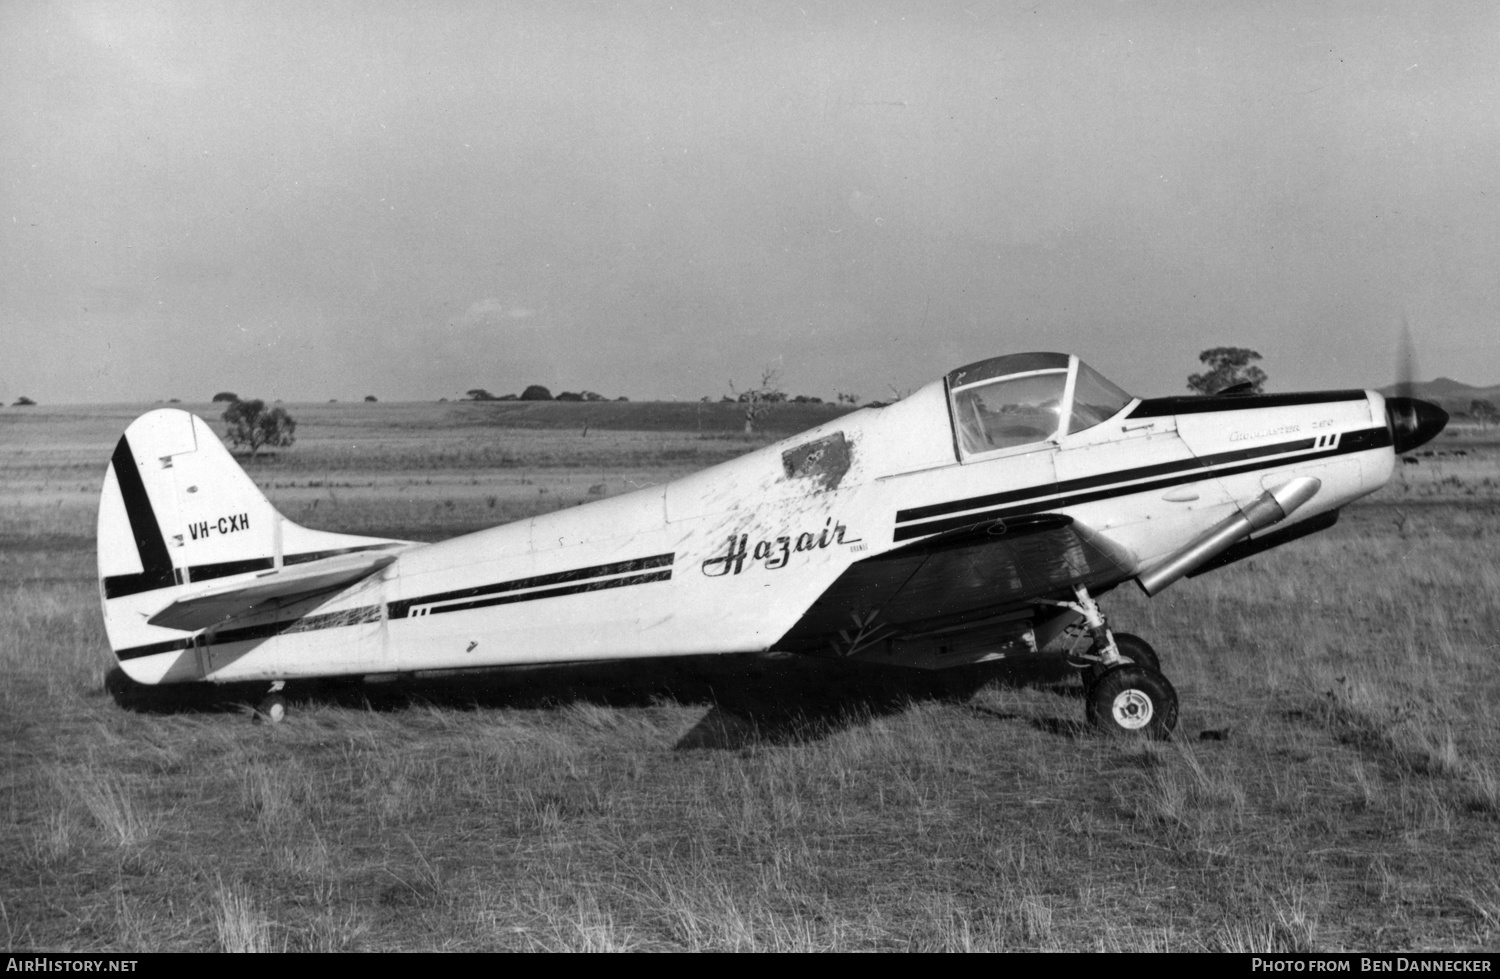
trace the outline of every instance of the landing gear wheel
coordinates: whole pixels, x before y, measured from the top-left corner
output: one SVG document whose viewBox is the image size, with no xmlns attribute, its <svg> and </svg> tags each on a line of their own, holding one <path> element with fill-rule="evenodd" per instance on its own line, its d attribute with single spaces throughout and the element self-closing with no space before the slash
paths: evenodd
<svg viewBox="0 0 1500 979">
<path fill-rule="evenodd" d="M 1161 673 L 1159 656 L 1151 645 L 1141 637 L 1128 633 L 1114 633 L 1113 637 L 1120 654 L 1133 664 L 1145 667 L 1155 673 Z M 1086 687 L 1092 686 L 1108 670 L 1102 663 L 1092 662 L 1081 668 L 1080 675 Z"/>
<path fill-rule="evenodd" d="M 1161 674 L 1160 660 L 1156 651 L 1147 641 L 1137 635 L 1126 633 L 1115 633 L 1114 638 L 1120 653 L 1134 664 L 1145 667 L 1154 673 Z"/>
<path fill-rule="evenodd" d="M 272 693 L 261 702 L 256 712 L 255 721 L 259 722 L 263 721 L 270 724 L 279 724 L 285 719 L 287 712 L 287 704 L 285 698 L 279 693 Z"/>
<path fill-rule="evenodd" d="M 1158 672 L 1131 663 L 1108 669 L 1087 691 L 1086 716 L 1091 725 L 1110 736 L 1158 739 L 1165 739 L 1175 727 L 1178 710 L 1177 696 L 1170 682 Z"/>
</svg>

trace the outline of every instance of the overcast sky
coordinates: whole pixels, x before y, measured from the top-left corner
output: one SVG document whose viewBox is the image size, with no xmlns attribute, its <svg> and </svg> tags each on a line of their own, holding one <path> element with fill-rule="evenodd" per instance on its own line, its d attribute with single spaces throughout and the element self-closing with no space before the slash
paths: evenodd
<svg viewBox="0 0 1500 979">
<path fill-rule="evenodd" d="M 204 400 L 218 390 L 284 400 L 453 398 L 478 385 L 498 394 L 533 384 L 643 398 L 718 396 L 776 366 L 789 392 L 889 397 L 987 355 L 1037 349 L 1075 352 L 1137 394 L 1180 394 L 1202 348 L 1231 344 L 1260 350 L 1273 390 L 1389 383 L 1403 316 L 1413 335 L 1422 376 L 1500 383 L 1500 6 L 1491 2 L 1223 3 L 478 3 L 142 2 L 0 3 L 0 398 L 49 402 Z"/>
</svg>

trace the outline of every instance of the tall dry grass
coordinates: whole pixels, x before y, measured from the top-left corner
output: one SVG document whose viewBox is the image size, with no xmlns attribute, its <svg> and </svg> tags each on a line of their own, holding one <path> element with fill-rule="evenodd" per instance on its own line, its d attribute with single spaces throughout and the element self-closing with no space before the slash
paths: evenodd
<svg viewBox="0 0 1500 979">
<path fill-rule="evenodd" d="M 75 419 L 59 430 L 78 449 L 1 459 L 0 575 L 0 938 L 8 948 L 109 949 L 928 950 L 1279 950 L 1493 948 L 1500 939 L 1500 896 L 1487 869 L 1500 861 L 1500 724 L 1493 491 L 1467 470 L 1413 475 L 1324 534 L 1176 587 L 1151 602 L 1123 587 L 1104 601 L 1118 626 L 1151 639 L 1183 699 L 1182 722 L 1172 743 L 1136 746 L 1094 739 L 1081 725 L 1081 689 L 1064 671 L 994 669 L 962 684 L 800 661 L 731 658 L 422 679 L 349 691 L 292 689 L 293 719 L 278 727 L 248 725 L 232 706 L 260 692 L 231 688 L 177 701 L 112 696 L 93 576 L 92 497 L 112 438 Z M 623 492 L 624 477 L 565 466 L 504 470 L 498 482 L 458 457 L 429 488 L 416 470 L 359 478 L 281 468 L 273 493 L 307 523 L 336 530 L 402 528 L 432 540 L 502 514 L 575 502 L 603 480 Z M 680 463 L 624 437 L 595 464 L 640 466 L 628 479 L 665 478 Z"/>
</svg>

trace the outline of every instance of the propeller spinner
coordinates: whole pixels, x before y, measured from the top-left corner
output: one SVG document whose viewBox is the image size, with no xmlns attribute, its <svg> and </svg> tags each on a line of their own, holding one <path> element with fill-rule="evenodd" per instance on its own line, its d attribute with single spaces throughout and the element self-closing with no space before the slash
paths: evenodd
<svg viewBox="0 0 1500 979">
<path fill-rule="evenodd" d="M 1407 452 L 1428 442 L 1443 430 L 1450 417 L 1441 407 L 1429 402 L 1409 397 L 1393 396 L 1385 399 L 1387 424 L 1391 434 L 1395 452 L 1399 454 Z"/>
</svg>

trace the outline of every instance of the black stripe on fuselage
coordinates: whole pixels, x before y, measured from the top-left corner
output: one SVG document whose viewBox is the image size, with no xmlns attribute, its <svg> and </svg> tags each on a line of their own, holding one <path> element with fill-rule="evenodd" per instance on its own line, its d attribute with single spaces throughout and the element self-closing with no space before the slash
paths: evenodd
<svg viewBox="0 0 1500 979">
<path fill-rule="evenodd" d="M 675 553 L 667 553 L 644 558 L 519 579 L 422 596 L 391 603 L 391 618 L 406 618 L 413 606 L 467 599 L 474 600 L 505 593 L 564 584 L 670 566 L 673 562 Z M 552 594 L 565 594 L 592 589 L 579 587 L 568 590 L 555 589 L 546 593 L 529 592 L 524 596 L 505 600 L 518 601 L 533 597 L 546 597 Z M 472 601 L 461 605 L 430 609 L 432 613 L 468 608 L 476 608 L 486 604 L 502 604 L 500 601 Z M 643 576 L 649 580 L 666 580 L 659 577 Z M 630 578 L 627 583 L 642 583 Z"/>
<path fill-rule="evenodd" d="M 669 580 L 674 552 L 635 560 L 585 568 L 465 589 L 356 609 L 305 616 L 301 618 L 213 632 L 209 644 L 218 645 L 267 638 L 284 633 L 312 631 L 379 621 L 383 610 L 389 618 L 407 618 L 413 605 L 466 598 L 470 600 L 428 609 L 425 614 L 435 614 L 530 601 Z M 116 650 L 117 659 L 124 660 L 160 653 L 187 650 L 195 645 L 195 636 Z M 519 591 L 534 587 L 541 590 Z M 609 575 L 626 575 L 622 577 L 603 577 Z M 642 574 L 627 573 L 649 571 Z"/>
<path fill-rule="evenodd" d="M 105 598 L 114 598 L 172 586 L 175 582 L 172 563 L 137 464 L 127 439 L 122 434 L 111 461 L 143 570 L 138 573 L 106 576 L 104 582 Z"/>
<path fill-rule="evenodd" d="M 186 569 L 175 569 L 170 580 L 157 579 L 157 583 L 122 591 L 116 581 L 123 578 L 136 578 L 141 576 L 112 576 L 106 579 L 106 597 L 113 598 L 149 590 L 200 582 L 230 576 L 274 569 L 274 560 L 270 557 L 263 557 L 191 566 Z M 284 555 L 283 566 L 291 566 L 346 554 L 379 549 L 392 546 L 387 543 Z"/>
<path fill-rule="evenodd" d="M 1284 453 L 1303 451 L 1315 445 L 1315 439 L 1309 439 L 1184 461 L 1192 466 L 1191 470 L 1168 478 L 1118 485 L 1124 481 L 1150 476 L 1157 467 L 1145 467 L 1055 484 L 1044 485 L 992 496 L 1009 498 L 993 502 L 989 496 L 897 512 L 897 522 L 918 519 L 914 514 L 921 512 L 943 513 L 1027 499 L 1034 501 L 1018 505 L 965 513 L 959 516 L 896 527 L 893 540 L 897 542 L 961 528 L 996 519 L 1042 512 L 1195 482 L 1211 476 L 1229 476 L 1270 468 L 1288 463 L 1308 461 L 1384 447 L 1391 444 L 1389 430 L 1381 427 L 1343 433 L 1337 446 L 1321 451 L 1292 456 Z M 1064 486 L 1069 491 L 1081 488 L 1080 483 L 1094 485 L 1117 484 L 1092 492 L 1071 492 L 1067 495 L 1041 500 L 1036 497 L 1054 497 Z M 1250 458 L 1261 459 L 1247 464 L 1214 469 L 1208 468 Z M 1178 463 L 1164 464 L 1176 467 Z"/>
<path fill-rule="evenodd" d="M 469 610 L 622 587 L 660 581 L 670 580 L 673 572 L 667 570 L 623 577 L 593 580 L 571 585 L 519 593 L 493 595 L 453 604 L 435 606 L 417 614 L 422 616 Z M 412 617 L 409 611 L 409 604 L 423 604 L 418 601 L 414 603 L 403 602 L 399 604 L 408 606 L 405 617 Z M 392 612 L 392 618 L 404 617 Z"/>
<path fill-rule="evenodd" d="M 1201 458 L 1192 457 L 1138 468 L 1085 477 L 944 503 L 898 511 L 896 518 L 898 524 L 935 516 L 1025 500 L 1047 495 L 1065 494 L 1124 481 L 1149 478 L 1187 471 L 1195 471 L 1214 466 L 1315 448 L 1316 439 L 1303 439 L 1294 441 L 1227 452 Z"/>
<path fill-rule="evenodd" d="M 241 560 L 191 566 L 184 571 L 179 569 L 176 576 L 176 584 L 198 582 L 240 574 L 274 569 L 274 560 L 270 557 Z M 335 556 L 395 546 L 391 544 L 373 544 L 353 547 L 284 555 L 283 566 L 292 566 Z"/>
<path fill-rule="evenodd" d="M 1175 396 L 1142 400 L 1126 417 L 1139 418 L 1283 407 L 1354 401 L 1368 401 L 1366 392 L 1358 389 L 1276 394 L 1257 394 L 1210 396 Z"/>
<path fill-rule="evenodd" d="M 270 570 L 274 569 L 274 560 L 271 556 L 193 566 L 177 570 L 177 585 L 208 580 L 240 574 Z"/>
</svg>

